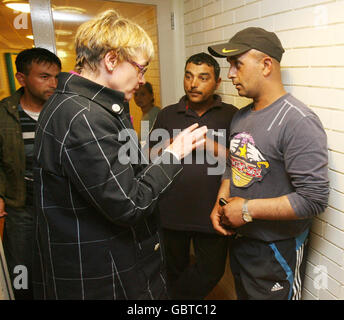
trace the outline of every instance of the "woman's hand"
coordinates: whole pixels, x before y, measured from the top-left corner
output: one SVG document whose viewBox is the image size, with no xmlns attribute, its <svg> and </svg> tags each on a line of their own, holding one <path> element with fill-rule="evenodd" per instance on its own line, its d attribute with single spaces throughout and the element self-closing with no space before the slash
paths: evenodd
<svg viewBox="0 0 344 320">
<path fill-rule="evenodd" d="M 185 157 L 190 153 L 196 148 L 201 145 L 205 143 L 205 136 L 208 130 L 206 126 L 201 126 L 203 127 L 198 128 L 198 123 L 195 123 L 182 131 L 175 137 L 173 141 L 165 150 L 170 152 L 177 156 L 179 160 Z"/>
</svg>

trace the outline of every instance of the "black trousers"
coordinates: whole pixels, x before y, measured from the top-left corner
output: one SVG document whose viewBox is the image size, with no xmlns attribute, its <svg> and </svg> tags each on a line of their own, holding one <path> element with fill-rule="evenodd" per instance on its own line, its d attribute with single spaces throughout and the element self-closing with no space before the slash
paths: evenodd
<svg viewBox="0 0 344 320">
<path fill-rule="evenodd" d="M 297 300 L 301 299 L 301 294 L 302 286 L 306 264 L 308 229 L 306 232 L 297 237 L 273 242 L 266 242 L 245 237 L 241 237 L 237 238 L 232 242 L 230 250 L 230 264 L 235 283 L 238 300 Z"/>
<path fill-rule="evenodd" d="M 32 270 L 33 254 L 33 246 L 34 224 L 33 220 L 34 216 L 34 207 L 30 206 L 22 208 L 15 208 L 7 206 L 6 210 L 8 214 L 5 219 L 3 242 L 4 251 L 7 262 L 9 274 L 12 282 L 14 295 L 16 300 L 33 300 Z"/>
<path fill-rule="evenodd" d="M 186 299 L 199 300 L 204 299 L 216 285 L 224 273 L 228 248 L 228 238 L 220 235 L 197 232 L 179 231 L 167 229 L 163 229 L 164 248 L 166 261 L 167 283 L 169 294 L 171 299 L 182 300 Z M 191 241 L 193 241 L 195 256 L 195 261 L 190 261 L 190 249 Z"/>
</svg>

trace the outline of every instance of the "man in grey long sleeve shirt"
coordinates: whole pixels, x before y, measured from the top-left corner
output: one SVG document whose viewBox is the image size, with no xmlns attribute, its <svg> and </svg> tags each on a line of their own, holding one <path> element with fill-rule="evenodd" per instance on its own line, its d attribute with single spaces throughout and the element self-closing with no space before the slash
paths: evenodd
<svg viewBox="0 0 344 320">
<path fill-rule="evenodd" d="M 302 270 L 305 264 L 305 249 L 312 217 L 324 211 L 328 202 L 327 151 L 327 142 L 326 135 L 320 121 L 313 111 L 290 94 L 285 91 L 281 80 L 280 63 L 284 50 L 277 36 L 260 28 L 248 28 L 239 32 L 226 43 L 213 46 L 208 49 L 214 56 L 226 58 L 230 65 L 228 77 L 236 87 L 239 95 L 254 99 L 253 103 L 239 110 L 233 119 L 231 129 L 230 155 L 228 161 L 228 167 L 218 194 L 218 198 L 225 198 L 229 204 L 222 207 L 216 203 L 211 215 L 214 228 L 222 234 L 236 233 L 236 239 L 231 250 L 231 266 L 239 299 L 301 299 Z"/>
</svg>

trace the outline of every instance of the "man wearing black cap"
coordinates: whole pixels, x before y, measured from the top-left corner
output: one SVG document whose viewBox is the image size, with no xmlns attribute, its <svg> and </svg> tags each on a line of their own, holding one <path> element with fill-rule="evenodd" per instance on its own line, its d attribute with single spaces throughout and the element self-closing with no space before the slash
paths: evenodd
<svg viewBox="0 0 344 320">
<path fill-rule="evenodd" d="M 250 27 L 239 32 L 226 43 L 208 47 L 209 52 L 216 57 L 226 58 L 230 65 L 228 76 L 236 87 L 239 95 L 253 99 L 252 103 L 238 111 L 231 122 L 230 151 L 228 165 L 217 197 L 226 199 L 228 203 L 222 207 L 215 203 L 211 218 L 214 228 L 222 234 L 236 233 L 236 238 L 231 249 L 231 267 L 235 282 L 238 299 L 301 299 L 302 275 L 305 264 L 305 249 L 312 217 L 324 211 L 328 203 L 329 185 L 327 174 L 327 138 L 320 121 L 314 112 L 284 89 L 281 78 L 280 63 L 284 50 L 276 34 L 260 28 Z"/>
</svg>

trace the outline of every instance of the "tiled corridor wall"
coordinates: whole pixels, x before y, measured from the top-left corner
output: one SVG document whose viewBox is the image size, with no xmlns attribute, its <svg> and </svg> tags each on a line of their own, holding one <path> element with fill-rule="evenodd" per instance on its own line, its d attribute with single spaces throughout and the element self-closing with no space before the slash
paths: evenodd
<svg viewBox="0 0 344 320">
<path fill-rule="evenodd" d="M 238 31 L 249 26 L 258 26 L 277 33 L 286 50 L 281 63 L 283 75 L 283 82 L 287 90 L 304 102 L 318 114 L 326 130 L 328 137 L 330 190 L 329 206 L 324 213 L 314 219 L 310 241 L 310 249 L 307 265 L 303 299 L 344 299 L 344 57 L 344 0 L 338 0 L 220 0 L 184 0 L 184 18 L 186 57 L 201 51 L 207 52 L 208 45 L 226 41 Z M 219 59 L 222 69 L 221 74 L 223 82 L 219 91 L 225 101 L 242 107 L 250 101 L 238 96 L 235 89 L 227 79 L 228 65 L 224 59 Z"/>
</svg>

